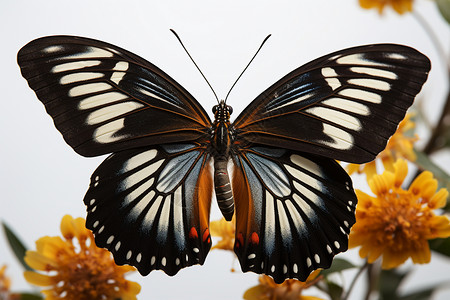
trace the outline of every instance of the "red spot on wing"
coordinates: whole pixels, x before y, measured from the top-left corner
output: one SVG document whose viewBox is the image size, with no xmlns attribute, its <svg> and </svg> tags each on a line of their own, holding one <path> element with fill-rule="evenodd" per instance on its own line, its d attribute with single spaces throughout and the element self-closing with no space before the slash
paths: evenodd
<svg viewBox="0 0 450 300">
<path fill-rule="evenodd" d="M 204 242 L 208 239 L 210 234 L 208 228 L 204 231 L 203 236 L 203 242 Z"/>
<path fill-rule="evenodd" d="M 196 229 L 194 228 L 196 227 L 192 227 L 190 231 L 189 232 L 189 237 L 195 239 L 197 239 L 198 238 L 198 234 Z"/>
<path fill-rule="evenodd" d="M 259 237 L 257 233 L 255 232 L 253 232 L 250 237 L 250 242 L 253 244 L 257 244 L 255 245 L 259 244 Z"/>
</svg>

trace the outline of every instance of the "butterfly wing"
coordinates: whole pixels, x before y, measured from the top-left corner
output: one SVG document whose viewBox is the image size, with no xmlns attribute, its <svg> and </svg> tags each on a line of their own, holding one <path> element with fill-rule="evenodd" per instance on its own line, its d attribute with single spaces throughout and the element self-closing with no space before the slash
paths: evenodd
<svg viewBox="0 0 450 300">
<path fill-rule="evenodd" d="M 71 36 L 52 36 L 38 39 L 27 44 L 18 52 L 18 63 L 24 76 L 53 119 L 56 127 L 62 134 L 66 142 L 78 153 L 85 156 L 94 156 L 142 146 L 195 140 L 205 136 L 207 130 L 211 125 L 211 121 L 201 106 L 184 88 L 153 64 L 128 51 L 107 43 L 91 39 Z"/>
<path fill-rule="evenodd" d="M 211 240 L 209 232 L 209 217 L 212 192 L 212 175 L 209 164 L 209 157 L 204 147 L 194 144 L 166 144 L 166 145 L 127 150 L 112 154 L 102 163 L 92 175 L 89 189 L 84 199 L 87 209 L 86 227 L 93 231 L 97 246 L 106 248 L 112 252 L 116 263 L 135 265 L 142 275 L 147 275 L 151 270 L 160 269 L 170 275 L 174 275 L 182 268 L 196 264 L 202 264 L 211 246 Z"/>
<path fill-rule="evenodd" d="M 394 132 L 426 80 L 430 65 L 429 59 L 416 50 L 405 46 L 389 44 L 380 44 L 352 48 L 333 53 L 315 60 L 293 71 L 281 79 L 261 94 L 238 116 L 233 125 L 238 135 L 238 140 L 241 144 L 250 143 L 262 144 L 316 154 L 335 159 L 356 163 L 366 162 L 374 159 L 378 153 L 384 149 L 389 138 Z"/>
<path fill-rule="evenodd" d="M 357 202 L 350 177 L 334 160 L 320 156 L 286 149 L 255 146 L 241 150 L 234 158 L 233 192 L 236 206 L 236 226 L 235 249 L 243 271 L 262 273 L 272 276 L 277 283 L 281 283 L 287 278 L 295 278 L 304 281 L 312 271 L 318 268 L 327 268 L 331 265 L 332 259 L 337 253 L 347 250 L 348 236 L 351 227 L 355 222 L 355 209 Z"/>
</svg>

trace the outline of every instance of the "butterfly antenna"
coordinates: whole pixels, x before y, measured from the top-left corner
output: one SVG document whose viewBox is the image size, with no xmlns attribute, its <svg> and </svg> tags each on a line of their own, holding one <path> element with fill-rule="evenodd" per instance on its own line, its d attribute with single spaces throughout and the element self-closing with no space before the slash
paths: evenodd
<svg viewBox="0 0 450 300">
<path fill-rule="evenodd" d="M 225 98 L 224 102 L 226 102 L 227 99 L 230 93 L 236 84 L 247 69 L 259 52 L 265 43 L 271 35 L 270 33 L 263 41 L 258 49 L 247 65 L 238 77 L 231 87 Z"/>
<path fill-rule="evenodd" d="M 205 80 L 208 85 L 212 91 L 218 103 L 219 103 L 219 99 L 218 99 L 217 95 L 209 82 L 203 73 L 194 60 L 184 45 L 177 33 L 172 29 L 169 30 L 176 36 L 176 37 L 187 54 L 198 70 Z"/>
</svg>

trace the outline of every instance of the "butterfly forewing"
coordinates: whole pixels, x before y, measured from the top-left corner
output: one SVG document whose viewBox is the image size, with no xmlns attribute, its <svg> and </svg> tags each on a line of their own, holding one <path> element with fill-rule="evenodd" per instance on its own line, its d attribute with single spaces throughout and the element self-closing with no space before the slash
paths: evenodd
<svg viewBox="0 0 450 300">
<path fill-rule="evenodd" d="M 384 149 L 388 139 L 394 132 L 426 80 L 430 65 L 428 58 L 416 50 L 405 46 L 386 44 L 379 44 L 352 48 L 333 53 L 313 61 L 291 72 L 260 95 L 239 115 L 234 123 L 240 142 L 257 143 L 317 154 L 335 159 L 357 163 L 367 162 L 375 158 L 378 153 Z"/>
<path fill-rule="evenodd" d="M 18 60 L 22 74 L 45 106 L 65 140 L 78 153 L 85 156 L 93 156 L 141 146 L 194 140 L 205 136 L 207 130 L 211 125 L 210 119 L 195 99 L 180 85 L 157 67 L 143 59 L 125 50 L 110 44 L 86 38 L 63 36 L 55 36 L 36 39 L 25 46 L 18 52 Z"/>
<path fill-rule="evenodd" d="M 272 276 L 279 284 L 287 278 L 295 278 L 304 281 L 311 272 L 318 268 L 328 268 L 331 264 L 333 256 L 340 252 L 347 250 L 348 234 L 355 221 L 354 213 L 357 202 L 350 178 L 344 170 L 334 160 L 310 154 L 285 149 L 262 147 L 253 147 L 242 150 L 234 159 L 235 163 L 233 186 L 236 204 L 236 234 L 235 251 L 238 257 L 243 271 L 251 271 Z"/>
<path fill-rule="evenodd" d="M 119 264 L 128 264 L 136 266 L 140 273 L 144 275 L 155 269 L 160 269 L 173 276 L 183 267 L 203 263 L 211 245 L 209 230 L 209 218 L 212 193 L 212 175 L 209 165 L 209 156 L 203 147 L 193 144 L 168 144 L 160 146 L 132 149 L 113 154 L 104 161 L 92 175 L 90 187 L 84 199 L 88 213 L 86 226 L 93 231 L 97 245 L 108 249 L 113 253 L 115 261 Z"/>
</svg>

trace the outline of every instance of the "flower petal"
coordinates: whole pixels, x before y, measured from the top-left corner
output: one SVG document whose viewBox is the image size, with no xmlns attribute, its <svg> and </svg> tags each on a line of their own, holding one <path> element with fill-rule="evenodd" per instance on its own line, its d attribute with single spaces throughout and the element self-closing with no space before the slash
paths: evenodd
<svg viewBox="0 0 450 300">
<path fill-rule="evenodd" d="M 58 265 L 56 261 L 53 259 L 49 257 L 45 256 L 40 253 L 36 251 L 26 251 L 26 254 L 24 258 L 25 262 L 33 269 L 37 270 L 46 271 L 54 270 Z"/>
<path fill-rule="evenodd" d="M 54 285 L 56 280 L 55 277 L 51 276 L 44 275 L 36 272 L 30 271 L 24 271 L 24 276 L 26 280 L 27 281 L 32 284 L 40 286 L 49 286 Z"/>
<path fill-rule="evenodd" d="M 447 201 L 446 202 L 449 193 L 447 189 L 443 188 L 441 188 L 437 193 L 432 196 L 430 200 L 428 205 L 431 209 L 435 209 L 444 207 L 445 206 Z"/>
</svg>

